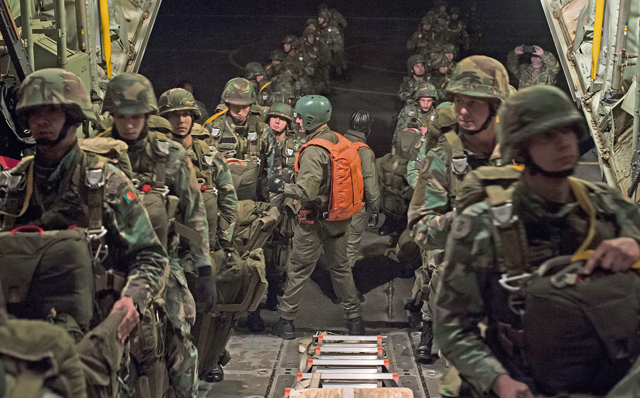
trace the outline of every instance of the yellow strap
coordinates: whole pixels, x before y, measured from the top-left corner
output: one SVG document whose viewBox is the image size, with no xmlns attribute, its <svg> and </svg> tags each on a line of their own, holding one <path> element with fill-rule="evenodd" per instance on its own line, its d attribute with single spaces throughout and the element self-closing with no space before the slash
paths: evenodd
<svg viewBox="0 0 640 398">
<path fill-rule="evenodd" d="M 587 213 L 590 219 L 590 224 L 588 233 L 586 239 L 572 257 L 572 261 L 587 260 L 594 251 L 586 249 L 591 243 L 595 235 L 596 221 L 596 211 L 589 197 L 583 184 L 573 177 L 569 177 L 570 184 L 579 204 Z M 640 260 L 634 264 L 633 268 L 640 268 Z"/>
<path fill-rule="evenodd" d="M 259 91 L 259 94 L 267 87 L 273 83 L 271 81 L 267 83 L 263 86 L 262 87 Z"/>
<path fill-rule="evenodd" d="M 29 205 L 30 201 L 33 191 L 33 184 L 34 164 L 33 160 L 29 166 L 27 178 L 27 190 L 25 200 L 22 207 L 21 212 L 17 215 L 10 214 L 0 211 L 0 214 L 16 218 L 21 217 L 26 211 Z"/>
<path fill-rule="evenodd" d="M 219 116 L 225 114 L 228 110 L 228 108 L 215 114 L 208 119 L 203 123 L 203 127 L 212 122 Z"/>
</svg>

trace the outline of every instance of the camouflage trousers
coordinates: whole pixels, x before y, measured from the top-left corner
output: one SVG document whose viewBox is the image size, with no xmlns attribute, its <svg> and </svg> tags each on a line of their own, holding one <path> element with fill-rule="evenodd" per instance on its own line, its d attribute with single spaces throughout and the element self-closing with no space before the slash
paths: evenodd
<svg viewBox="0 0 640 398">
<path fill-rule="evenodd" d="M 184 272 L 180 266 L 172 259 L 170 266 L 171 271 L 165 293 L 165 309 L 169 321 L 165 341 L 165 356 L 170 385 L 179 397 L 195 397 L 198 390 L 198 374 L 197 370 L 198 360 L 197 350 L 192 341 L 191 333 L 191 327 L 195 321 L 196 314 L 195 301 L 188 288 Z"/>
<path fill-rule="evenodd" d="M 360 212 L 353 216 L 351 222 L 348 233 L 349 237 L 348 239 L 347 254 L 348 262 L 350 267 L 353 268 L 360 252 L 360 245 L 362 238 L 368 219 L 368 214 L 365 208 L 363 207 Z"/>
<path fill-rule="evenodd" d="M 416 272 L 416 278 L 413 289 L 413 296 L 415 301 L 419 297 L 423 300 L 423 304 L 421 309 L 423 321 L 432 321 L 433 319 L 436 290 L 441 280 L 444 269 L 443 257 L 444 255 L 444 250 L 438 249 L 436 250 L 421 250 L 422 262 L 422 266 Z"/>
</svg>

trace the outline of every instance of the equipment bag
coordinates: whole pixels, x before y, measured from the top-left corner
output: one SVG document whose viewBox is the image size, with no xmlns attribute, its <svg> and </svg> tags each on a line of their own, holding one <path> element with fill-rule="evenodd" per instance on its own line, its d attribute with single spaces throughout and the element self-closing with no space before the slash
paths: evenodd
<svg viewBox="0 0 640 398">
<path fill-rule="evenodd" d="M 343 136 L 334 132 L 338 139 L 338 143 L 334 144 L 328 140 L 317 138 L 311 140 L 303 145 L 296 156 L 295 167 L 296 174 L 299 172 L 299 168 L 300 156 L 306 148 L 311 145 L 319 146 L 329 151 L 331 168 L 331 188 L 327 221 L 340 221 L 349 219 L 359 212 L 363 206 L 362 198 L 363 200 L 364 186 L 360 159 L 356 146 Z"/>
<path fill-rule="evenodd" d="M 272 231 L 276 225 L 279 217 L 278 209 L 269 203 L 246 200 L 238 201 L 238 208 L 233 240 L 233 246 L 241 253 L 254 250 L 263 247 Z"/>
<path fill-rule="evenodd" d="M 95 154 L 106 158 L 124 173 L 130 180 L 133 176 L 132 167 L 127 152 L 128 146 L 125 142 L 111 138 L 95 137 L 96 138 L 78 139 L 78 145 L 83 151 Z"/>
<path fill-rule="evenodd" d="M 74 348 L 75 344 L 72 337 L 68 335 L 64 329 L 46 322 L 38 321 L 11 319 L 1 319 L 0 324 L 0 362 L 4 365 L 6 388 L 6 397 L 37 398 L 43 396 L 43 392 L 53 393 L 64 398 L 86 398 L 87 394 L 83 366 Z"/>
<path fill-rule="evenodd" d="M 398 155 L 386 154 L 382 158 L 376 159 L 376 167 L 379 180 L 381 199 L 381 212 L 388 214 L 393 214 L 402 216 L 406 215 L 407 209 L 407 202 L 411 199 L 413 192 L 407 180 L 407 167 L 408 161 L 404 158 Z"/>
<path fill-rule="evenodd" d="M 2 252 L 0 259 L 0 275 L 9 312 L 19 318 L 36 319 L 46 319 L 57 314 L 66 314 L 72 317 L 83 332 L 88 330 L 93 313 L 94 283 L 94 275 L 86 230 L 81 228 L 56 231 L 44 231 L 36 227 L 19 227 L 9 232 L 0 232 L 0 245 Z"/>
<path fill-rule="evenodd" d="M 234 187 L 239 201 L 242 200 L 257 200 L 258 172 L 258 160 L 242 160 L 233 158 L 231 159 L 226 159 L 227 164 L 232 177 Z"/>
</svg>

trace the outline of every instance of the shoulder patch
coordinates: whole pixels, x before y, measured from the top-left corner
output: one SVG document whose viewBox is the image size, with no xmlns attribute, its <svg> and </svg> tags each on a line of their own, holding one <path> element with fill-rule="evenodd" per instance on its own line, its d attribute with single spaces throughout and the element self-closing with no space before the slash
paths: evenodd
<svg viewBox="0 0 640 398">
<path fill-rule="evenodd" d="M 471 231 L 472 221 L 470 216 L 466 214 L 461 214 L 454 220 L 451 231 L 451 236 L 455 239 L 462 239 L 468 236 Z"/>
<path fill-rule="evenodd" d="M 113 171 L 108 175 L 105 190 L 106 195 L 116 195 L 120 189 L 123 184 L 127 184 L 129 180 L 127 178 L 122 172 L 118 171 Z M 116 166 L 109 166 L 115 168 L 115 167 Z"/>
</svg>

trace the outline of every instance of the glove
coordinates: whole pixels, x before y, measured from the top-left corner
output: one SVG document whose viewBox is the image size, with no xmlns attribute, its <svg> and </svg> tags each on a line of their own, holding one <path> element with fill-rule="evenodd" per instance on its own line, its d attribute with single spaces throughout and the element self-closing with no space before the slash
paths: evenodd
<svg viewBox="0 0 640 398">
<path fill-rule="evenodd" d="M 378 224 L 379 218 L 379 214 L 377 213 L 372 213 L 368 221 L 367 227 L 372 228 L 373 228 Z"/>
<path fill-rule="evenodd" d="M 277 194 L 283 193 L 284 191 L 284 181 L 279 177 L 275 177 L 269 181 L 269 192 Z"/>
<path fill-rule="evenodd" d="M 195 301 L 203 304 L 203 308 L 204 312 L 210 312 L 217 300 L 217 296 L 215 279 L 212 273 L 211 267 L 206 266 L 204 267 L 199 267 L 198 270 L 199 276 L 195 288 Z"/>
</svg>

